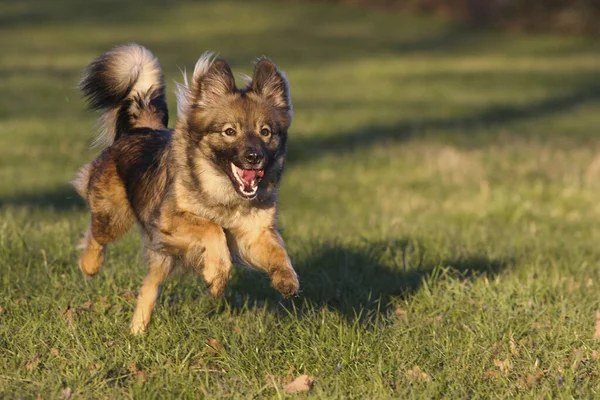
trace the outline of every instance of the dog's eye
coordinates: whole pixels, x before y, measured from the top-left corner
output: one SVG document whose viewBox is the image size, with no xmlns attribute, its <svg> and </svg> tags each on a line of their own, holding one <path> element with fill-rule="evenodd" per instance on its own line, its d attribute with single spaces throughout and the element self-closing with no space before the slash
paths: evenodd
<svg viewBox="0 0 600 400">
<path fill-rule="evenodd" d="M 269 136 L 271 133 L 269 129 L 265 128 L 264 127 L 261 131 L 261 135 L 265 136 Z"/>
<path fill-rule="evenodd" d="M 234 136 L 236 133 L 236 131 L 232 128 L 228 128 L 223 132 L 228 136 Z"/>
</svg>

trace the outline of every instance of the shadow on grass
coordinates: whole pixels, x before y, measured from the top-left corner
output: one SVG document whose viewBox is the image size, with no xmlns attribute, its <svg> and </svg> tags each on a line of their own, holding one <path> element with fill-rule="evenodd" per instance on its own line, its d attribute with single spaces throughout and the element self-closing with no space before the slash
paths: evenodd
<svg viewBox="0 0 600 400">
<path fill-rule="evenodd" d="M 309 163 L 328 155 L 341 156 L 358 150 L 363 151 L 379 144 L 399 142 L 421 138 L 425 135 L 436 140 L 444 137 L 455 144 L 470 147 L 486 146 L 498 139 L 500 134 L 481 128 L 496 127 L 503 127 L 512 123 L 568 112 L 584 104 L 600 102 L 600 85 L 583 85 L 567 93 L 524 105 L 508 105 L 490 108 L 473 114 L 454 118 L 438 118 L 400 122 L 394 125 L 368 126 L 352 131 L 326 136 L 315 135 L 292 140 L 289 147 L 288 160 L 290 167 L 304 163 Z M 70 186 L 65 185 L 52 190 L 20 194 L 0 198 L 0 206 L 4 205 L 53 208 L 58 211 L 66 211 L 85 208 L 85 204 Z M 495 139 L 492 135 L 499 135 Z M 590 138 L 580 138 L 585 140 Z"/>
<path fill-rule="evenodd" d="M 85 209 L 86 205 L 72 187 L 68 185 L 63 185 L 54 189 L 44 190 L 33 193 L 25 193 L 6 196 L 0 196 L 0 207 L 22 207 L 27 208 L 52 209 L 61 212 L 67 212 L 75 210 Z"/>
<path fill-rule="evenodd" d="M 305 162 L 310 162 L 327 155 L 342 155 L 358 150 L 364 151 L 377 144 L 399 142 L 421 138 L 425 136 L 435 139 L 445 137 L 455 144 L 470 147 L 486 146 L 497 140 L 498 133 L 484 129 L 491 127 L 504 127 L 510 124 L 569 112 L 584 104 L 600 102 L 600 86 L 595 83 L 578 87 L 567 93 L 522 105 L 510 105 L 496 106 L 468 115 L 449 118 L 437 118 L 407 121 L 401 121 L 396 124 L 366 126 L 356 130 L 327 136 L 314 135 L 297 139 L 291 138 L 289 149 L 288 160 L 291 166 Z M 597 136 L 592 133 L 589 137 L 579 138 L 585 140 Z"/>
<path fill-rule="evenodd" d="M 389 315 L 393 299 L 400 299 L 412 295 L 426 282 L 433 283 L 441 274 L 462 279 L 473 279 L 484 274 L 491 278 L 513 264 L 513 260 L 490 259 L 483 256 L 475 256 L 426 262 L 425 249 L 413 241 L 400 239 L 391 241 L 368 243 L 360 248 L 355 248 L 337 244 L 314 246 L 316 250 L 303 259 L 296 260 L 295 267 L 301 280 L 301 293 L 297 298 L 290 300 L 282 300 L 280 295 L 270 288 L 268 278 L 262 274 L 251 271 L 244 271 L 230 284 L 226 298 L 228 305 L 234 310 L 242 311 L 245 307 L 265 305 L 275 310 L 281 310 L 278 305 L 282 305 L 288 309 L 293 306 L 302 315 L 304 308 L 325 307 L 337 311 L 351 321 L 358 318 L 363 321 L 372 319 L 375 314 Z"/>
</svg>

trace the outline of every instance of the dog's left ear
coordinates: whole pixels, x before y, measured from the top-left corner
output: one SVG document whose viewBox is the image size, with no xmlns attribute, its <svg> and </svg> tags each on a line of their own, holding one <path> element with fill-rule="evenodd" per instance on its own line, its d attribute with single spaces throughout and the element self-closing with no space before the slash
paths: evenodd
<svg viewBox="0 0 600 400">
<path fill-rule="evenodd" d="M 289 84 L 284 73 L 279 70 L 269 59 L 263 58 L 258 61 L 255 68 L 252 80 L 252 91 L 262 96 L 270 102 L 273 106 L 287 110 L 291 115 L 292 106 L 289 88 Z"/>
<path fill-rule="evenodd" d="M 194 102 L 196 106 L 205 107 L 217 103 L 224 96 L 235 92 L 235 81 L 230 68 L 226 61 L 221 59 L 217 59 L 207 66 L 196 67 L 194 74 Z"/>
</svg>

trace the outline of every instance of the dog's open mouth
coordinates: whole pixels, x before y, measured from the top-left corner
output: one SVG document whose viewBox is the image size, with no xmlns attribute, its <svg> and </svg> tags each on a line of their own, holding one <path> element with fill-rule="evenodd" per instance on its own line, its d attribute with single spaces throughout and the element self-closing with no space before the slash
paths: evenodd
<svg viewBox="0 0 600 400">
<path fill-rule="evenodd" d="M 264 170 L 241 169 L 234 164 L 230 163 L 231 172 L 237 184 L 237 188 L 241 195 L 247 198 L 250 198 L 255 196 L 258 190 L 258 184 L 264 175 Z"/>
</svg>

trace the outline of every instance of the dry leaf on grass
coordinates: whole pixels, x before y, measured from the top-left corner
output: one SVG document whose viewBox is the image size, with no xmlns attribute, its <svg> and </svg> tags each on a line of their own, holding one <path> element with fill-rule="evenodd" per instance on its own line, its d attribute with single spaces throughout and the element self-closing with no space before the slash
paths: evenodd
<svg viewBox="0 0 600 400">
<path fill-rule="evenodd" d="M 89 301 L 84 302 L 81 306 L 77 307 L 78 310 L 92 310 L 94 305 L 94 304 L 91 300 L 87 300 Z"/>
<path fill-rule="evenodd" d="M 515 337 L 511 337 L 509 341 L 510 351 L 513 356 L 517 357 L 519 356 L 519 352 L 517 346 L 517 344 L 514 338 Z"/>
<path fill-rule="evenodd" d="M 301 393 L 309 391 L 312 387 L 314 379 L 312 376 L 307 375 L 303 374 L 298 377 L 292 382 L 284 387 L 284 391 L 289 394 Z"/>
<path fill-rule="evenodd" d="M 507 359 L 503 361 L 496 358 L 493 362 L 495 366 L 499 368 L 501 372 L 506 373 L 507 373 L 511 370 L 512 366 L 511 360 Z"/>
<path fill-rule="evenodd" d="M 0 312 L 1 314 L 4 310 L 4 309 L 1 305 L 0 307 Z"/>
<path fill-rule="evenodd" d="M 70 304 L 66 304 L 68 305 L 60 312 L 60 314 L 66 321 L 67 325 L 72 326 L 74 321 L 73 316 L 73 309 L 72 309 Z"/>
<path fill-rule="evenodd" d="M 594 350 L 593 349 L 591 356 L 591 357 L 594 361 L 598 360 L 599 356 L 599 355 L 598 351 Z"/>
<path fill-rule="evenodd" d="M 210 338 L 206 343 L 208 352 L 214 355 L 218 354 L 223 350 L 223 346 L 220 343 L 216 338 Z"/>
<path fill-rule="evenodd" d="M 397 305 L 399 306 L 396 306 L 395 310 L 394 314 L 395 312 L 396 317 L 403 318 L 404 318 L 407 316 L 407 312 L 401 308 L 401 306 Z"/>
<path fill-rule="evenodd" d="M 420 368 L 419 366 L 415 366 L 407 371 L 407 375 L 410 381 L 415 382 L 430 382 L 431 380 L 431 376 Z"/>
<path fill-rule="evenodd" d="M 50 351 L 50 352 L 53 356 L 58 357 L 60 355 L 60 351 L 56 348 L 52 348 Z"/>
<path fill-rule="evenodd" d="M 136 364 L 132 362 L 128 362 L 128 367 L 131 373 L 136 376 L 136 378 L 140 381 L 144 381 L 148 375 L 148 373 L 147 372 L 142 370 L 138 370 Z"/>
<path fill-rule="evenodd" d="M 600 339 L 600 310 L 597 310 L 596 313 L 596 321 L 594 338 L 599 339 Z"/>
<path fill-rule="evenodd" d="M 61 395 L 60 399 L 62 400 L 66 400 L 72 397 L 72 390 L 69 386 L 61 391 Z"/>
<path fill-rule="evenodd" d="M 526 389 L 530 389 L 534 387 L 537 383 L 537 382 L 541 380 L 546 373 L 548 371 L 541 371 L 541 370 L 534 373 L 530 373 L 525 377 L 520 377 L 518 380 L 518 384 L 521 388 Z"/>
<path fill-rule="evenodd" d="M 27 362 L 25 367 L 27 372 L 30 372 L 36 369 L 37 369 L 38 366 L 41 359 L 41 356 L 38 355 L 32 360 L 28 362 Z"/>
<path fill-rule="evenodd" d="M 134 292 L 132 291 L 126 291 L 122 293 L 121 296 L 122 297 L 126 300 L 135 300 L 136 298 L 136 296 Z"/>
<path fill-rule="evenodd" d="M 485 378 L 490 379 L 495 379 L 499 377 L 500 375 L 500 373 L 496 370 L 488 369 L 485 373 Z"/>
<path fill-rule="evenodd" d="M 20 304 L 26 305 L 28 304 L 28 300 L 26 298 L 20 297 L 15 300 L 15 304 L 19 305 Z"/>
</svg>

